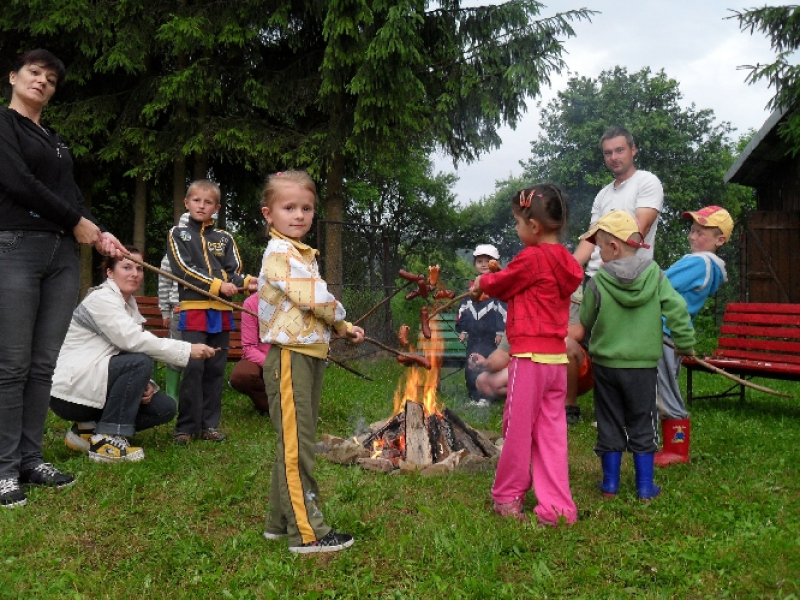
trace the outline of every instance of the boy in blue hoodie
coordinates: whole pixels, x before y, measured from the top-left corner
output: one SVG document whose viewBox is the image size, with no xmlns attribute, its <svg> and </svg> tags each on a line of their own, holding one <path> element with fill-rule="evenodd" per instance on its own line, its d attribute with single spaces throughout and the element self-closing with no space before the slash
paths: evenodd
<svg viewBox="0 0 800 600">
<path fill-rule="evenodd" d="M 694 334 L 684 300 L 675 290 L 654 261 L 637 255 L 636 250 L 644 244 L 637 221 L 625 210 L 614 210 L 602 217 L 583 238 L 599 247 L 603 265 L 586 286 L 579 319 L 590 336 L 589 352 L 593 363 L 595 408 L 597 423 L 596 455 L 600 457 L 604 477 L 598 488 L 608 498 L 618 493 L 622 452 L 628 450 L 633 454 L 638 498 L 648 502 L 660 493 L 660 489 L 653 481 L 654 455 L 658 448 L 656 391 L 657 365 L 662 352 L 662 316 L 671 329 L 677 350 L 684 355 L 693 355 Z"/>
<path fill-rule="evenodd" d="M 716 293 L 721 284 L 728 280 L 724 262 L 717 255 L 719 248 L 729 241 L 735 224 L 727 210 L 717 206 L 708 206 L 696 211 L 682 213 L 682 218 L 693 221 L 688 237 L 692 253 L 681 258 L 666 270 L 665 274 L 674 288 L 685 299 L 692 322 L 702 308 L 707 298 Z M 672 345 L 671 332 L 665 323 L 663 353 L 658 365 L 658 402 L 661 421 L 663 449 L 655 455 L 655 464 L 662 467 L 672 464 L 689 462 L 690 432 L 690 422 L 688 413 L 678 385 L 681 362 Z"/>
</svg>

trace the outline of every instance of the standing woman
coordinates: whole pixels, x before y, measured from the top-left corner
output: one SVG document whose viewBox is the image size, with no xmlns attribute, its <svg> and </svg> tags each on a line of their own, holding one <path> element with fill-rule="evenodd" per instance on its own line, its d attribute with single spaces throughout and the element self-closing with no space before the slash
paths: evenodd
<svg viewBox="0 0 800 600">
<path fill-rule="evenodd" d="M 40 124 L 41 112 L 65 78 L 65 65 L 49 51 L 39 49 L 27 52 L 18 57 L 10 74 L 11 98 L 8 108 L 0 108 L 0 215 L 0 326 L 4 338 L 0 348 L 0 507 L 22 506 L 27 502 L 20 484 L 28 484 L 61 488 L 72 484 L 75 477 L 61 472 L 43 459 L 42 448 L 44 425 L 49 405 L 53 371 L 78 297 L 80 282 L 78 243 L 94 245 L 101 253 L 118 256 L 122 247 L 114 236 L 100 229 L 85 206 L 73 176 L 73 162 L 67 147 L 59 137 Z"/>
</svg>

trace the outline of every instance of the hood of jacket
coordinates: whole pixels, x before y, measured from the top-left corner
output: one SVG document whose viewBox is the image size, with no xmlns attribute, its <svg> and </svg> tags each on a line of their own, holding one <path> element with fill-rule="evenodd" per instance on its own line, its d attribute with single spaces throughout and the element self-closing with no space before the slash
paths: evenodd
<svg viewBox="0 0 800 600">
<path fill-rule="evenodd" d="M 595 276 L 601 278 L 605 285 L 605 290 L 622 306 L 626 308 L 635 308 L 644 304 L 654 295 L 658 293 L 658 283 L 662 275 L 660 269 L 652 269 L 646 272 L 652 263 L 652 259 L 637 256 L 633 256 L 605 263 Z"/>
</svg>

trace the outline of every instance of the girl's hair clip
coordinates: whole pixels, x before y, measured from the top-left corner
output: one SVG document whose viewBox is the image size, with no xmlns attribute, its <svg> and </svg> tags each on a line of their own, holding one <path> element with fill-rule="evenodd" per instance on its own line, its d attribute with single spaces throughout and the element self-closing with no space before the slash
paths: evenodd
<svg viewBox="0 0 800 600">
<path fill-rule="evenodd" d="M 275 177 L 279 177 L 282 176 L 283 173 L 280 171 L 279 171 L 275 173 Z"/>
<path fill-rule="evenodd" d="M 523 189 L 519 192 L 519 203 L 520 207 L 527 208 L 531 206 L 532 199 L 535 197 L 543 198 L 543 193 L 536 193 L 536 189 L 532 189 L 526 196 Z"/>
</svg>

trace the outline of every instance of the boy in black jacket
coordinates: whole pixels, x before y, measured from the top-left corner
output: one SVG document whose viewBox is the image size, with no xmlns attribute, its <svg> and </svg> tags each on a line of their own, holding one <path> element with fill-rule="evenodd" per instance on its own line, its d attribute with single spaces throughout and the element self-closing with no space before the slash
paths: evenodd
<svg viewBox="0 0 800 600">
<path fill-rule="evenodd" d="M 183 340 L 192 343 L 203 343 L 219 350 L 213 358 L 204 361 L 191 359 L 185 368 L 179 394 L 179 410 L 174 437 L 176 443 L 185 444 L 197 437 L 212 441 L 221 441 L 227 438 L 219 429 L 222 393 L 229 341 L 229 332 L 235 328 L 232 309 L 226 305 L 180 285 L 179 293 L 181 310 L 178 327 Z M 250 292 L 257 290 L 257 278 L 242 274 L 242 265 L 236 244 L 231 235 L 225 231 L 214 228 L 212 217 L 220 208 L 220 190 L 218 185 L 208 180 L 197 180 L 189 186 L 184 202 L 190 217 L 187 225 L 172 227 L 168 240 L 168 253 L 172 272 L 194 286 L 226 299 L 235 295 L 241 286 Z"/>
</svg>

